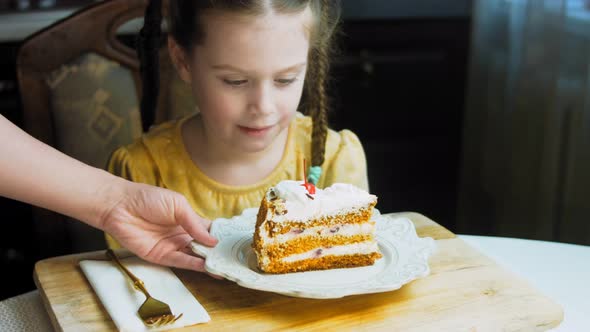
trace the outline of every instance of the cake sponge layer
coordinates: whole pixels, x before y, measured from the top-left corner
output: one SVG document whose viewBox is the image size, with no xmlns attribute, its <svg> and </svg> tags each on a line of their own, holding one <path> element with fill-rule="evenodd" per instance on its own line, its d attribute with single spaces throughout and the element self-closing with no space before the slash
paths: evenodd
<svg viewBox="0 0 590 332">
<path fill-rule="evenodd" d="M 383 256 L 379 253 L 375 252 L 370 254 L 363 254 L 336 256 L 326 256 L 319 258 L 309 259 L 292 262 L 277 261 L 273 261 L 265 268 L 264 272 L 276 274 L 283 273 L 298 272 L 314 270 L 322 270 L 340 268 L 345 268 L 366 266 L 373 265 L 377 259 Z"/>
</svg>

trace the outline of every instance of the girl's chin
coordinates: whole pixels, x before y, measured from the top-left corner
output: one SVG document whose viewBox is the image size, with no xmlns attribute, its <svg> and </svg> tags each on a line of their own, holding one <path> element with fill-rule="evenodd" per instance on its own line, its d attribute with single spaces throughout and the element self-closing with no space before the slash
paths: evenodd
<svg viewBox="0 0 590 332">
<path fill-rule="evenodd" d="M 277 128 L 273 128 L 260 136 L 257 132 L 253 135 L 249 135 L 241 133 L 236 137 L 235 136 L 232 145 L 244 152 L 253 153 L 260 152 L 268 149 L 279 136 L 279 132 L 276 131 Z"/>
<path fill-rule="evenodd" d="M 239 149 L 244 152 L 249 153 L 254 153 L 261 152 L 267 149 L 271 144 L 271 142 L 260 141 L 256 142 L 249 142 L 241 141 L 235 146 Z"/>
</svg>

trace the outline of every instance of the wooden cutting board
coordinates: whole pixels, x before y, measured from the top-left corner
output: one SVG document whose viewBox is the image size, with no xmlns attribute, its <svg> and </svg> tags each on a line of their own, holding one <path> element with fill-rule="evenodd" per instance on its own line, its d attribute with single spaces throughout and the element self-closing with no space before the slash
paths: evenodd
<svg viewBox="0 0 590 332">
<path fill-rule="evenodd" d="M 431 272 L 429 276 L 412 282 L 395 291 L 376 294 L 352 296 L 339 299 L 323 300 L 295 298 L 243 288 L 229 281 L 213 279 L 204 274 L 178 270 L 174 271 L 211 315 L 211 322 L 191 328 L 200 331 L 238 330 L 267 331 L 301 330 L 442 331 L 542 331 L 558 326 L 564 317 L 561 307 L 530 286 L 525 280 L 520 279 L 471 247 L 448 230 L 420 214 L 412 213 L 401 213 L 414 222 L 419 236 L 436 238 L 437 249 L 430 259 Z M 78 266 L 79 261 L 85 259 L 104 259 L 104 251 L 45 259 L 36 264 L 34 278 L 55 329 L 59 331 L 99 331 L 116 330 L 114 325 Z"/>
</svg>

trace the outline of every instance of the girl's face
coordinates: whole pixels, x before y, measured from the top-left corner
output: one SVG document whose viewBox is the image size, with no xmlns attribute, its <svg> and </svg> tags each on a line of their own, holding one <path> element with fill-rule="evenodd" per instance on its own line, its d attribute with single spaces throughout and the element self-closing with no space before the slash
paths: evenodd
<svg viewBox="0 0 590 332">
<path fill-rule="evenodd" d="M 202 118 L 207 137 L 218 140 L 241 151 L 248 152 L 256 152 L 264 150 L 287 128 L 297 109 L 301 97 L 305 75 L 309 45 L 309 29 L 312 22 L 312 14 L 309 8 L 302 12 L 294 14 L 282 14 L 270 13 L 260 16 L 251 16 L 223 13 L 210 13 L 203 16 L 201 21 L 205 29 L 205 38 L 184 61 L 184 74 L 181 65 L 180 76 L 191 84 Z"/>
</svg>

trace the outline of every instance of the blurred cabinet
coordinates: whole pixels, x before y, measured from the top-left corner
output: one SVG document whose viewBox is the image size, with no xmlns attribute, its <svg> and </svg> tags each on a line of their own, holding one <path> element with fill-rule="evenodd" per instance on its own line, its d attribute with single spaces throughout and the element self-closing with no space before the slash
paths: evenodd
<svg viewBox="0 0 590 332">
<path fill-rule="evenodd" d="M 333 67 L 334 78 L 331 91 L 333 98 L 334 110 L 330 117 L 331 125 L 337 129 L 347 128 L 353 130 L 359 136 L 367 154 L 370 188 L 379 198 L 378 208 L 383 212 L 410 211 L 420 212 L 450 228 L 454 227 L 459 159 L 470 22 L 468 18 L 440 18 L 433 19 L 375 20 L 346 20 L 342 27 L 341 55 L 335 61 Z"/>
</svg>

